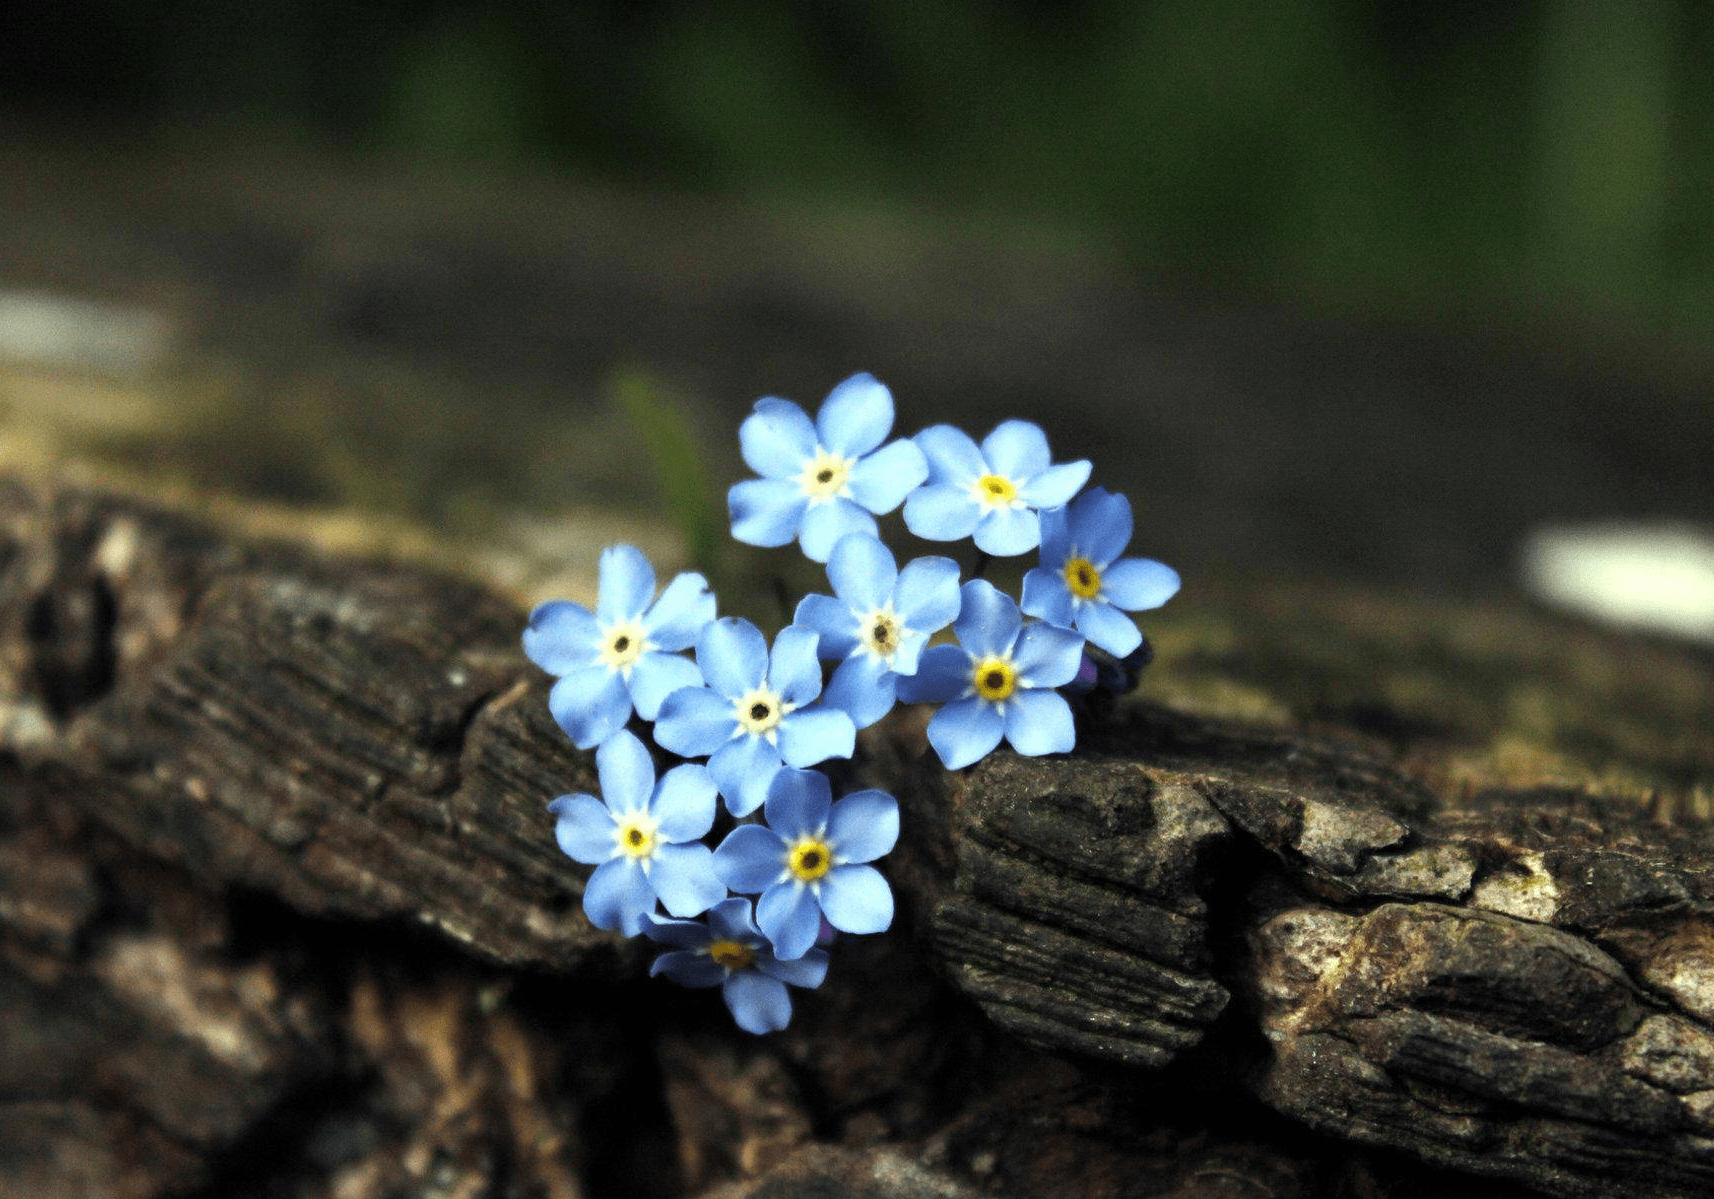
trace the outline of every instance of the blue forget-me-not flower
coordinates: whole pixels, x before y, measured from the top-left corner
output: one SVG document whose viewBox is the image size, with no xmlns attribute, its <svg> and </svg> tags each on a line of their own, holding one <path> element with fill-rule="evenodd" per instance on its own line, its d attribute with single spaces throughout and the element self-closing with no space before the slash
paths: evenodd
<svg viewBox="0 0 1714 1199">
<path fill-rule="evenodd" d="M 881 446 L 893 426 L 894 408 L 891 392 L 870 374 L 856 374 L 837 385 L 826 398 L 813 423 L 799 405 L 773 397 L 760 399 L 739 430 L 743 460 L 762 477 L 734 484 L 727 496 L 733 537 L 755 546 L 783 546 L 798 538 L 806 557 L 825 563 L 838 539 L 849 532 L 877 533 L 875 516 L 892 511 L 929 475 L 922 450 L 907 439 Z"/>
<path fill-rule="evenodd" d="M 1072 750 L 1076 732 L 1068 702 L 1053 689 L 1075 679 L 1083 658 L 1084 637 L 1068 630 L 1041 623 L 1024 624 L 1016 603 L 984 580 L 971 580 L 962 587 L 962 609 L 953 629 L 961 644 L 934 646 L 924 652 L 916 675 L 899 679 L 898 697 L 905 702 L 937 702 L 943 705 L 930 720 L 926 735 L 948 770 L 970 765 L 992 751 L 1004 737 L 1018 753 L 1031 756 Z"/>
<path fill-rule="evenodd" d="M 1133 526 L 1131 505 L 1124 495 L 1092 487 L 1065 508 L 1041 513 L 1041 564 L 1025 574 L 1021 611 L 1061 627 L 1077 629 L 1095 646 L 1121 659 L 1139 647 L 1143 638 L 1134 621 L 1123 613 L 1158 608 L 1177 592 L 1181 581 L 1175 570 L 1153 559 L 1120 557 L 1129 542 Z"/>
<path fill-rule="evenodd" d="M 823 704 L 846 711 L 859 729 L 875 723 L 895 705 L 895 677 L 913 674 L 929 637 L 956 618 L 960 605 L 958 564 L 945 557 L 925 557 L 911 561 L 900 571 L 891 552 L 877 539 L 866 534 L 848 534 L 836 544 L 826 566 L 836 597 L 812 593 L 799 602 L 794 621 L 819 633 L 818 653 L 823 658 L 841 660 L 822 697 Z"/>
<path fill-rule="evenodd" d="M 712 869 L 711 851 L 698 840 L 711 829 L 715 811 L 715 786 L 705 766 L 688 764 L 673 768 L 656 784 L 654 765 L 640 739 L 623 730 L 604 742 L 595 754 L 602 799 L 585 793 L 560 796 L 548 808 L 557 816 L 556 837 L 562 850 L 576 861 L 598 866 L 585 885 L 583 907 L 595 928 L 622 930 L 628 937 L 642 931 L 658 899 L 674 917 L 694 917 L 726 897 L 727 891 Z"/>
<path fill-rule="evenodd" d="M 786 985 L 813 989 L 821 985 L 826 975 L 829 958 L 825 950 L 811 949 L 792 961 L 780 961 L 755 925 L 751 900 L 735 896 L 711 907 L 706 922 L 652 918 L 644 930 L 652 940 L 675 947 L 657 957 L 649 972 L 689 987 L 722 986 L 724 1000 L 737 1025 L 757 1035 L 786 1028 L 793 1011 Z"/>
<path fill-rule="evenodd" d="M 523 635 L 523 648 L 532 661 L 560 679 L 550 693 L 549 707 L 559 725 L 580 749 L 595 747 L 624 727 L 633 709 L 645 720 L 655 720 L 663 700 L 674 690 L 702 682 L 694 662 L 673 652 L 688 649 L 715 614 L 715 599 L 701 573 L 679 573 L 655 599 L 655 574 L 646 557 L 632 545 L 616 545 L 602 551 L 596 612 L 570 601 L 551 601 L 536 608 Z"/>
<path fill-rule="evenodd" d="M 739 894 L 760 893 L 756 911 L 758 925 L 782 961 L 803 957 L 817 941 L 822 915 L 835 930 L 854 934 L 879 933 L 890 926 L 895 905 L 886 880 L 870 863 L 895 847 L 899 828 L 899 810 L 893 797 L 877 790 L 859 791 L 833 804 L 829 779 L 819 771 L 781 770 L 770 787 L 764 811 L 768 825 L 746 824 L 734 828 L 715 852 L 715 870 L 724 883 Z"/>
<path fill-rule="evenodd" d="M 661 707 L 654 738 L 665 749 L 685 757 L 709 756 L 708 769 L 733 815 L 745 816 L 763 804 L 770 781 L 784 762 L 799 768 L 853 753 L 856 729 L 848 713 L 813 703 L 822 691 L 822 672 L 817 656 L 817 633 L 793 624 L 777 634 L 771 655 L 763 635 L 752 623 L 738 618 L 724 618 L 708 624 L 697 642 L 696 661 L 708 686 L 685 688 L 670 694 Z"/>
<path fill-rule="evenodd" d="M 903 515 L 910 532 L 929 540 L 956 540 L 973 535 L 977 548 L 994 556 L 1016 556 L 1038 546 L 1040 538 L 1038 511 L 1065 505 L 1087 481 L 1092 465 L 1086 460 L 1052 465 L 1046 436 L 1038 425 L 1020 420 L 1008 420 L 997 426 L 979 446 L 968 435 L 949 425 L 931 426 L 913 437 L 929 461 L 928 483 L 908 496 Z"/>
</svg>

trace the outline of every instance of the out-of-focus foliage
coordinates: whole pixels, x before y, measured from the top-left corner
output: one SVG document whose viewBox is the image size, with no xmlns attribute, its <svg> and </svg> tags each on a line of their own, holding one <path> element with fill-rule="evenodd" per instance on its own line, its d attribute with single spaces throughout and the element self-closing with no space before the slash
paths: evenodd
<svg viewBox="0 0 1714 1199">
<path fill-rule="evenodd" d="M 655 185 L 935 207 L 957 214 L 1037 217 L 1119 239 L 1137 264 L 1194 282 L 1478 313 L 1500 308 L 1579 314 L 1701 340 L 1714 326 L 1714 7 L 1697 0 L 1394 3 L 1342 0 L 984 0 L 722 4 L 699 0 L 514 1 L 489 5 L 305 0 L 236 6 L 221 0 L 12 0 L 0 10 L 0 42 L 16 63 L 0 90 L 10 106 L 83 107 L 105 116 L 225 117 L 300 125 L 322 134 L 464 164 L 528 160 Z"/>
</svg>

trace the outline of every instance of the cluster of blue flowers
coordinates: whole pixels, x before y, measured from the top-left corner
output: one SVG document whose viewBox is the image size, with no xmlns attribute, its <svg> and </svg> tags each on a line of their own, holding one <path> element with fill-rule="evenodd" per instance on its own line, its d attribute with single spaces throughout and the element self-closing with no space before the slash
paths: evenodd
<svg viewBox="0 0 1714 1199">
<path fill-rule="evenodd" d="M 792 1015 L 787 986 L 819 987 L 835 933 L 881 933 L 893 920 L 893 894 L 872 863 L 893 849 L 899 833 L 899 805 L 885 791 L 860 790 L 836 800 L 820 763 L 853 756 L 857 730 L 878 722 L 897 702 L 938 704 L 927 737 L 947 769 L 970 766 L 1005 741 L 1023 755 L 1069 752 L 1076 740 L 1069 694 L 1126 686 L 1148 646 L 1129 613 L 1159 607 L 1179 589 L 1178 574 L 1155 560 L 1123 556 L 1133 529 L 1127 498 L 1091 487 L 1089 462 L 1053 463 L 1043 430 L 1025 421 L 1004 421 L 979 444 L 949 425 L 888 442 L 895 415 L 890 391 L 865 373 L 835 387 L 813 420 L 794 403 L 763 398 L 739 430 L 743 459 L 760 477 L 735 484 L 728 498 L 734 538 L 759 547 L 797 543 L 825 568 L 833 594 L 808 594 L 771 646 L 753 623 L 716 614 L 716 602 L 701 574 L 680 573 L 657 596 L 654 571 L 640 550 L 622 544 L 603 551 L 596 611 L 558 600 L 537 607 L 522 638 L 529 658 L 557 678 L 548 702 L 558 724 L 579 748 L 594 748 L 602 795 L 568 794 L 550 803 L 561 850 L 594 869 L 583 893 L 591 923 L 668 945 L 651 970 L 692 988 L 720 985 L 736 1023 L 754 1034 L 784 1028 Z M 900 566 L 879 537 L 877 518 L 901 507 L 909 531 L 931 541 L 973 540 L 983 558 L 1040 552 L 1017 601 L 945 557 L 925 556 Z M 652 753 L 627 724 L 650 721 L 657 746 L 686 761 L 657 778 Z M 711 851 L 718 798 L 736 823 Z M 949 625 L 956 643 L 928 644 Z"/>
</svg>

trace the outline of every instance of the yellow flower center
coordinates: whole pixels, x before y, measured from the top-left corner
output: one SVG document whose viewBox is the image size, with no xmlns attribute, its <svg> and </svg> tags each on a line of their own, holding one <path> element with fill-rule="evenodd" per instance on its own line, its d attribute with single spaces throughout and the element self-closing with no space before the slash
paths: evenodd
<svg viewBox="0 0 1714 1199">
<path fill-rule="evenodd" d="M 1101 587 L 1101 578 L 1099 570 L 1087 559 L 1079 556 L 1071 556 L 1066 561 L 1062 572 L 1067 586 L 1073 595 L 1081 599 L 1093 599 L 1099 594 Z"/>
<path fill-rule="evenodd" d="M 805 461 L 804 468 L 797 481 L 812 505 L 830 502 L 844 491 L 854 464 L 851 460 L 818 446 L 815 454 Z"/>
<path fill-rule="evenodd" d="M 1016 671 L 1010 659 L 992 656 L 983 659 L 975 665 L 972 675 L 972 682 L 976 693 L 984 699 L 994 702 L 1001 702 L 1013 695 L 1017 685 Z"/>
<path fill-rule="evenodd" d="M 860 639 L 864 648 L 877 657 L 889 660 L 897 650 L 908 631 L 889 605 L 860 618 Z"/>
<path fill-rule="evenodd" d="M 754 964 L 755 952 L 753 948 L 741 942 L 732 940 L 716 940 L 709 945 L 708 951 L 714 962 L 730 971 L 736 971 L 748 969 Z"/>
<path fill-rule="evenodd" d="M 621 819 L 615 830 L 615 840 L 621 854 L 640 860 L 652 857 L 657 843 L 657 822 L 645 814 L 633 813 Z"/>
<path fill-rule="evenodd" d="M 646 631 L 640 623 L 624 622 L 609 627 L 604 633 L 599 652 L 600 659 L 609 669 L 627 673 L 644 651 L 651 648 Z"/>
<path fill-rule="evenodd" d="M 791 705 L 784 704 L 777 693 L 764 689 L 758 689 L 744 695 L 734 702 L 734 712 L 741 729 L 750 734 L 764 736 L 769 735 L 778 725 L 782 717 L 791 710 Z"/>
<path fill-rule="evenodd" d="M 1003 476 L 988 474 L 977 478 L 971 485 L 971 495 L 984 511 L 1009 508 L 1016 506 L 1018 502 L 1018 489 L 1015 483 Z"/>
<path fill-rule="evenodd" d="M 803 882 L 814 882 L 823 877 L 831 867 L 831 847 L 824 842 L 812 837 L 805 837 L 791 847 L 788 856 L 788 867 L 793 876 Z"/>
</svg>

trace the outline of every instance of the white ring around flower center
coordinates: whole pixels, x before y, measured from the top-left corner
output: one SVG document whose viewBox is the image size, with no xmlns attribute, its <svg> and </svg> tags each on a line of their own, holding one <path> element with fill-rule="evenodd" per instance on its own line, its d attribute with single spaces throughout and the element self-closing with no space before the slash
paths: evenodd
<svg viewBox="0 0 1714 1199">
<path fill-rule="evenodd" d="M 656 647 L 647 638 L 647 631 L 641 623 L 636 621 L 620 621 L 603 630 L 597 652 L 599 660 L 610 670 L 618 671 L 628 679 L 630 670 L 643 653 Z"/>
<path fill-rule="evenodd" d="M 855 613 L 857 620 L 859 649 L 890 664 L 895 653 L 912 632 L 895 612 L 890 600 L 885 606 L 865 612 Z"/>
<path fill-rule="evenodd" d="M 742 732 L 772 739 L 782 717 L 794 709 L 795 705 L 785 703 L 778 693 L 763 688 L 759 688 L 745 694 L 733 702 L 734 715 Z"/>
<path fill-rule="evenodd" d="M 814 454 L 805 460 L 803 470 L 796 480 L 811 506 L 829 503 L 835 498 L 849 495 L 848 481 L 855 462 L 818 445 Z"/>
<path fill-rule="evenodd" d="M 615 844 L 614 857 L 626 856 L 637 860 L 646 867 L 658 846 L 658 821 L 647 813 L 639 811 L 614 815 L 615 827 L 613 835 Z"/>
<path fill-rule="evenodd" d="M 1017 481 L 998 474 L 986 474 L 973 479 L 968 486 L 968 495 L 981 509 L 983 515 L 996 511 L 1021 509 L 1026 506 L 1020 494 L 1022 485 Z"/>
</svg>

